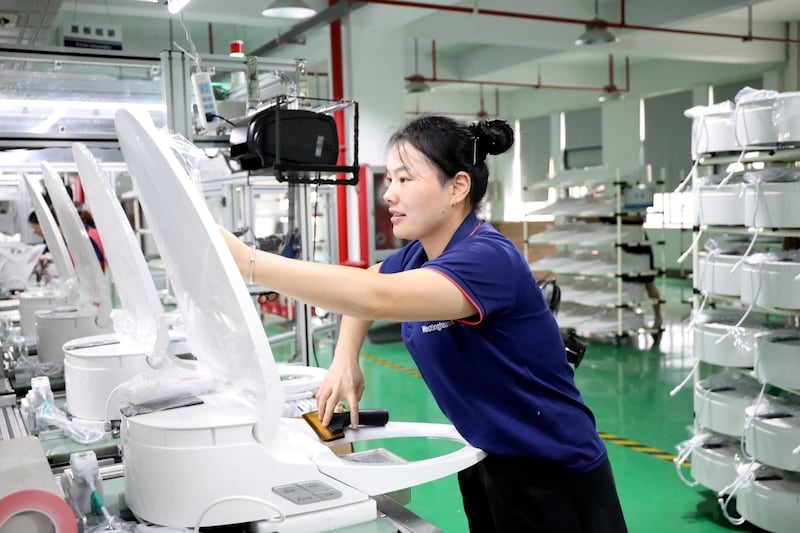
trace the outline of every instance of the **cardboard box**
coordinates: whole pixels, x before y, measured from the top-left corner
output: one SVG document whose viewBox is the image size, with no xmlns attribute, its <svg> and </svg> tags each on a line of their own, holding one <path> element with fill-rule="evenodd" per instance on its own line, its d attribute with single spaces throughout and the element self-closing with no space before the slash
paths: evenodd
<svg viewBox="0 0 800 533">
<path fill-rule="evenodd" d="M 524 226 L 525 222 L 517 221 L 495 221 L 490 223 L 501 233 L 510 238 L 521 252 L 525 255 L 527 250 L 527 257 L 529 264 L 553 254 L 557 251 L 557 247 L 551 244 L 543 243 L 525 243 L 524 238 L 525 230 Z M 528 238 L 533 235 L 544 231 L 552 224 L 549 222 L 540 222 L 527 222 L 527 234 Z"/>
</svg>

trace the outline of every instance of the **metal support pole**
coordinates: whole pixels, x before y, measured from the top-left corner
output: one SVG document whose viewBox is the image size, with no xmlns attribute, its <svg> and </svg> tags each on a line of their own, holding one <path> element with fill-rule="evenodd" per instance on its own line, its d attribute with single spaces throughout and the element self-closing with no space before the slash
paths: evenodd
<svg viewBox="0 0 800 533">
<path fill-rule="evenodd" d="M 300 232 L 301 248 L 301 259 L 305 261 L 313 260 L 314 244 L 312 226 L 315 222 L 310 211 L 309 189 L 308 185 L 297 184 L 290 187 L 290 194 L 294 194 L 294 209 L 295 219 Z M 312 316 L 311 307 L 304 302 L 296 301 L 295 331 L 297 342 L 297 350 L 296 359 L 306 366 L 311 366 L 312 357 L 314 353 L 314 346 Z"/>
<path fill-rule="evenodd" d="M 190 81 L 190 63 L 184 52 L 170 51 L 163 51 L 160 55 L 162 71 L 163 91 L 167 113 L 167 127 L 174 133 L 182 135 L 188 139 L 192 140 L 192 125 Z"/>
</svg>

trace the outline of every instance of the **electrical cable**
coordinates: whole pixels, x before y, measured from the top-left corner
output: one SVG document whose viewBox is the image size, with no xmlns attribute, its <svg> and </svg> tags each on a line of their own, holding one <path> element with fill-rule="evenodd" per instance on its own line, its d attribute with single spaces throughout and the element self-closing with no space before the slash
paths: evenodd
<svg viewBox="0 0 800 533">
<path fill-rule="evenodd" d="M 195 63 L 197 73 L 202 72 L 201 64 L 201 60 L 194 43 L 191 37 L 190 32 L 188 28 L 185 23 L 183 15 L 183 10 L 179 14 L 179 21 L 184 31 L 185 37 L 189 44 L 191 49 L 191 54 L 188 54 Z"/>
<path fill-rule="evenodd" d="M 232 126 L 236 127 L 236 124 L 228 119 L 220 115 L 212 113 L 207 113 L 206 115 L 207 119 L 212 119 L 218 118 L 231 125 Z"/>
<path fill-rule="evenodd" d="M 315 261 L 316 247 L 316 236 L 319 198 L 319 184 L 318 181 L 315 185 L 314 196 L 315 197 L 313 206 L 312 217 L 312 237 L 310 245 L 311 247 L 311 262 Z M 312 338 L 311 339 L 312 355 L 314 359 L 315 366 L 319 367 L 319 361 L 315 341 L 314 343 L 313 324 L 310 329 Z"/>
</svg>

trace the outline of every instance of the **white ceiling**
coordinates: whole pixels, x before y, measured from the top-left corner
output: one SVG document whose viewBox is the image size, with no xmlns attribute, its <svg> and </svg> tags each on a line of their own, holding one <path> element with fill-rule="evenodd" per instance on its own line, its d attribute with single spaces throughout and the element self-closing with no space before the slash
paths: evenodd
<svg viewBox="0 0 800 533">
<path fill-rule="evenodd" d="M 599 16 L 613 25 L 621 23 L 621 5 L 625 4 L 625 24 L 647 29 L 611 28 L 620 38 L 618 44 L 576 47 L 573 40 L 584 30 L 580 22 L 594 18 L 594 0 L 420 0 L 391 5 L 376 3 L 352 3 L 354 24 L 403 34 L 406 74 L 414 73 L 414 40 L 418 42 L 420 74 L 432 76 L 431 48 L 435 40 L 438 77 L 471 82 L 533 84 L 539 79 L 544 84 L 581 85 L 581 72 L 592 72 L 592 80 L 607 73 L 609 55 L 614 55 L 617 85 L 624 85 L 624 57 L 629 57 L 633 70 L 644 64 L 663 61 L 673 64 L 721 64 L 771 67 L 786 62 L 786 44 L 757 39 L 746 43 L 740 38 L 692 35 L 655 31 L 655 28 L 723 33 L 744 36 L 748 34 L 748 4 L 752 5 L 752 36 L 780 39 L 787 37 L 788 23 L 800 21 L 800 0 L 733 1 L 729 0 L 599 0 Z M 163 0 L 156 4 L 141 0 L 0 0 L 0 21 L 5 13 L 17 19 L 16 27 L 0 28 L 0 42 L 22 44 L 40 43 L 59 24 L 85 14 L 105 18 L 125 28 L 129 24 L 151 21 L 154 27 L 163 28 L 168 15 Z M 296 22 L 264 18 L 260 13 L 270 0 L 193 0 L 183 12 L 201 52 L 212 32 L 201 31 L 211 22 L 217 53 L 223 52 L 230 37 L 244 38 L 249 52 L 290 31 Z M 327 71 L 329 39 L 326 26 L 305 33 L 306 45 L 284 45 L 268 52 L 274 57 L 305 57 L 311 70 Z M 424 8 L 416 5 L 454 6 L 470 13 Z M 321 11 L 328 9 L 328 0 L 305 0 Z M 551 17 L 573 20 L 564 22 L 538 20 L 534 17 Z M 164 41 L 155 40 L 153 54 L 159 53 Z M 145 46 L 147 39 L 138 39 L 137 46 Z"/>
</svg>

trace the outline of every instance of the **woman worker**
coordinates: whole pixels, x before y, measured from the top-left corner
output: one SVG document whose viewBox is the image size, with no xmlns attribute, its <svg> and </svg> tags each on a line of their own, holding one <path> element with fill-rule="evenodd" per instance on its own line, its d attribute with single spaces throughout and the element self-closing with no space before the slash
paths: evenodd
<svg viewBox="0 0 800 533">
<path fill-rule="evenodd" d="M 469 443 L 489 454 L 482 462 L 458 474 L 466 515 L 472 532 L 625 532 L 626 528 L 605 447 L 596 430 L 594 417 L 577 390 L 555 318 L 549 310 L 527 264 L 512 242 L 474 214 L 488 186 L 487 155 L 504 153 L 513 143 L 513 129 L 503 120 L 484 121 L 468 126 L 445 117 L 427 116 L 412 121 L 391 137 L 384 198 L 388 203 L 395 236 L 412 241 L 379 265 L 366 269 L 298 261 L 251 249 L 228 232 L 222 231 L 242 274 L 289 296 L 343 314 L 333 361 L 316 397 L 321 420 L 327 425 L 338 402 L 345 399 L 351 411 L 351 425 L 358 427 L 358 403 L 366 386 L 357 358 L 372 319 L 401 320 L 404 341 L 441 410 Z"/>
</svg>

